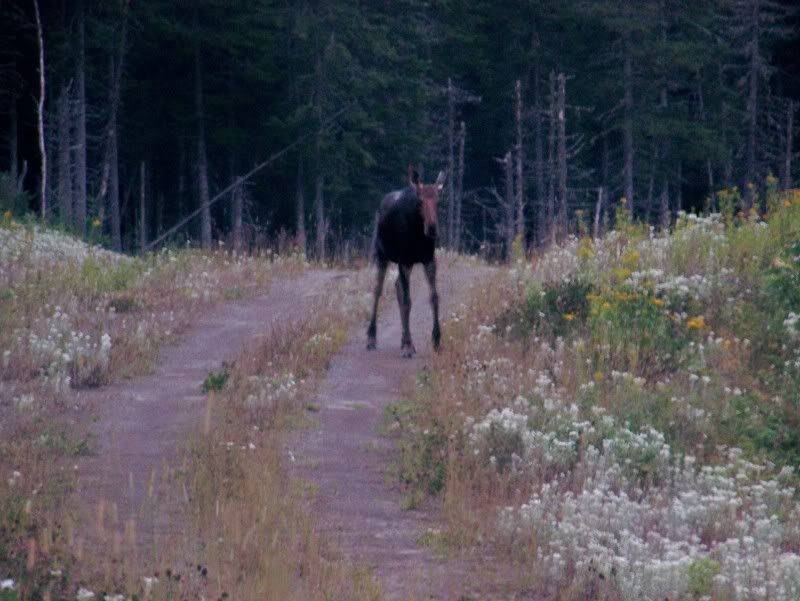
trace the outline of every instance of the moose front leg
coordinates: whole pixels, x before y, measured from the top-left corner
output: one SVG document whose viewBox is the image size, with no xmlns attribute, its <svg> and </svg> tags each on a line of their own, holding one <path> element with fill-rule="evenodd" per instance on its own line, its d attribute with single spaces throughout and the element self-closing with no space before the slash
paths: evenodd
<svg viewBox="0 0 800 601">
<path fill-rule="evenodd" d="M 376 283 L 374 293 L 374 299 L 372 315 L 367 334 L 367 350 L 373 350 L 376 348 L 376 323 L 378 306 L 384 283 L 387 267 L 387 263 L 382 261 L 378 261 L 377 268 Z"/>
<path fill-rule="evenodd" d="M 400 265 L 398 278 L 395 283 L 396 292 L 401 315 L 402 328 L 401 353 L 404 358 L 412 358 L 416 351 L 411 338 L 409 322 L 409 318 L 411 306 L 410 285 L 410 280 L 411 266 L 404 266 Z"/>
<path fill-rule="evenodd" d="M 425 274 L 430 288 L 430 299 L 432 308 L 433 318 L 432 341 L 434 350 L 438 352 L 440 349 L 440 341 L 441 337 L 439 319 L 439 299 L 436 286 L 436 264 L 435 259 L 424 265 Z"/>
</svg>

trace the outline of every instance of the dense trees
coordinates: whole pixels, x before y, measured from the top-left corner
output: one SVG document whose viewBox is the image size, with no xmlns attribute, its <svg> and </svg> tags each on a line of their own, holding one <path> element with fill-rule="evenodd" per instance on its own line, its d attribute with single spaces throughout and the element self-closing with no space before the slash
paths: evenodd
<svg viewBox="0 0 800 601">
<path fill-rule="evenodd" d="M 98 1 L 6 0 L 0 4 L 3 37 L 0 48 L 0 141 L 8 148 L 0 157 L 2 210 L 44 210 L 47 219 L 118 248 L 135 250 L 199 208 L 199 217 L 167 238 L 209 245 L 217 238 L 243 245 L 283 231 L 321 258 L 347 241 L 355 247 L 368 244 L 379 195 L 402 184 L 408 162 L 419 164 L 429 176 L 444 167 L 452 174 L 442 199 L 442 242 L 451 246 L 475 249 L 480 243 L 501 253 L 519 233 L 531 245 L 573 229 L 577 210 L 593 221 L 599 201 L 605 209 L 624 196 L 635 216 L 665 225 L 677 209 L 702 205 L 716 188 L 739 185 L 746 210 L 770 172 L 787 188 L 798 180 L 791 170 L 796 152 L 795 109 L 800 92 L 798 14 L 789 0 L 648 0 L 632 3 L 604 0 L 577 1 L 397 0 L 392 2 L 255 0 L 232 7 L 222 0 L 128 0 Z M 208 201 L 269 155 L 303 135 L 301 144 L 204 211 Z M 36 11 L 41 17 L 45 77 L 40 80 Z M 38 123 L 40 90 L 44 90 L 41 132 Z"/>
</svg>

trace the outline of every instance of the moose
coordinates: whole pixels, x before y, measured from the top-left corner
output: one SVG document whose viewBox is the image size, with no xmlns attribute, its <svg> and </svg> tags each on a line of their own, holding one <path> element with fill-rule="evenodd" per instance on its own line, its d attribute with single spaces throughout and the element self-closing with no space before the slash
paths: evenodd
<svg viewBox="0 0 800 601">
<path fill-rule="evenodd" d="M 376 322 L 378 306 L 389 262 L 397 263 L 399 273 L 395 285 L 402 323 L 401 355 L 406 358 L 412 358 L 416 351 L 412 341 L 409 326 L 409 318 L 411 305 L 410 286 L 410 276 L 413 266 L 418 263 L 422 263 L 430 289 L 433 314 L 432 342 L 435 350 L 439 350 L 441 337 L 438 313 L 438 296 L 436 288 L 436 276 L 435 247 L 437 232 L 437 205 L 445 178 L 444 172 L 440 172 L 434 184 L 423 184 L 417 171 L 409 166 L 409 186 L 401 190 L 392 191 L 384 196 L 378 212 L 377 230 L 374 242 L 374 258 L 377 268 L 377 274 L 372 315 L 367 332 L 367 350 L 376 349 Z"/>
</svg>

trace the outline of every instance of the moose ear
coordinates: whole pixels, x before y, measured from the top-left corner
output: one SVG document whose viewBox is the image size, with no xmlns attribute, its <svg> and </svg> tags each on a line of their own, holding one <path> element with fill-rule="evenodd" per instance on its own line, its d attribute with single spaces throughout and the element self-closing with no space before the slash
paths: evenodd
<svg viewBox="0 0 800 601">
<path fill-rule="evenodd" d="M 410 184 L 415 187 L 419 185 L 419 175 L 417 171 L 413 167 L 410 163 L 408 169 L 408 175 Z"/>
<path fill-rule="evenodd" d="M 438 191 L 441 191 L 443 188 L 445 180 L 445 175 L 444 171 L 440 171 L 436 180 L 435 185 L 436 186 Z"/>
</svg>

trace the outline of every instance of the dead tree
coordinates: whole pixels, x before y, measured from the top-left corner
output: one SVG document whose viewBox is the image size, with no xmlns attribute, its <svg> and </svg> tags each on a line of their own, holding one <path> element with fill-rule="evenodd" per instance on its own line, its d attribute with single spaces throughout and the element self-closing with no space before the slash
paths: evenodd
<svg viewBox="0 0 800 601">
<path fill-rule="evenodd" d="M 545 194 L 546 190 L 544 168 L 543 135 L 542 118 L 543 112 L 541 100 L 539 66 L 537 62 L 534 72 L 534 104 L 533 117 L 534 149 L 535 157 L 534 161 L 535 183 L 535 203 L 537 215 L 537 238 L 540 243 L 544 241 L 546 236 Z"/>
<path fill-rule="evenodd" d="M 447 183 L 448 197 L 447 220 L 447 241 L 448 247 L 453 248 L 455 237 L 455 207 L 456 201 L 454 193 L 454 184 L 455 162 L 454 154 L 455 138 L 455 93 L 451 78 L 448 78 L 447 85 L 448 123 L 448 172 Z"/>
<path fill-rule="evenodd" d="M 523 139 L 522 130 L 523 112 L 522 89 L 521 81 L 518 79 L 515 83 L 515 119 L 516 133 L 515 158 L 515 180 L 516 184 L 515 197 L 516 209 L 517 213 L 516 218 L 516 235 L 520 237 L 524 245 L 526 233 L 525 228 L 525 200 L 523 170 Z"/>
<path fill-rule="evenodd" d="M 464 157 L 466 130 L 464 121 L 461 121 L 458 139 L 458 159 L 456 175 L 455 192 L 455 245 L 454 247 L 456 251 L 461 251 L 462 214 L 463 188 L 464 170 Z"/>
<path fill-rule="evenodd" d="M 304 254 L 306 253 L 306 238 L 305 215 L 305 189 L 304 166 L 302 155 L 298 159 L 298 164 L 296 182 L 296 243 L 301 252 Z"/>
<path fill-rule="evenodd" d="M 325 217 L 324 202 L 324 174 L 321 172 L 317 174 L 315 187 L 316 245 L 315 251 L 317 260 L 321 262 L 325 261 L 326 242 L 328 223 Z"/>
<path fill-rule="evenodd" d="M 38 0 L 34 0 L 34 5 L 39 53 L 39 98 L 37 104 L 37 115 L 38 137 L 39 149 L 41 157 L 41 189 L 40 187 L 41 198 L 40 211 L 42 220 L 45 221 L 47 217 L 47 158 L 44 135 L 44 121 L 43 121 L 45 97 L 45 78 L 44 55 L 44 40 L 41 19 L 38 4 Z"/>
<path fill-rule="evenodd" d="M 78 59 L 76 65 L 76 120 L 75 124 L 76 132 L 75 149 L 76 153 L 75 166 L 75 192 L 73 217 L 75 230 L 82 238 L 86 233 L 87 203 L 87 143 L 86 120 L 87 105 L 85 76 L 86 68 L 85 39 L 85 9 L 83 0 L 78 0 L 77 14 L 78 36 Z"/>
<path fill-rule="evenodd" d="M 448 167 L 447 190 L 447 210 L 446 229 L 444 238 L 448 247 L 458 249 L 460 244 L 461 234 L 455 230 L 461 227 L 461 219 L 460 212 L 461 200 L 456 193 L 457 186 L 456 163 L 456 152 L 461 152 L 456 147 L 461 145 L 462 141 L 456 129 L 456 111 L 459 104 L 480 102 L 480 97 L 458 87 L 448 77 L 446 92 L 447 98 L 447 157 Z"/>
<path fill-rule="evenodd" d="M 144 161 L 142 161 L 140 167 L 140 182 L 139 215 L 139 243 L 141 253 L 144 253 L 147 248 L 147 227 L 146 194 L 146 166 Z"/>
<path fill-rule="evenodd" d="M 624 192 L 629 209 L 632 214 L 634 205 L 634 184 L 633 180 L 634 166 L 633 119 L 633 80 L 632 53 L 630 37 L 627 33 L 623 40 L 623 50 L 624 54 L 623 75 L 624 92 L 623 101 L 624 112 L 623 123 L 623 178 Z"/>
<path fill-rule="evenodd" d="M 110 83 L 109 116 L 105 131 L 106 145 L 105 155 L 101 172 L 101 180 L 98 195 L 99 210 L 101 222 L 105 223 L 105 208 L 108 204 L 111 215 L 111 229 L 113 242 L 115 250 L 121 250 L 121 228 L 119 212 L 118 153 L 118 135 L 117 118 L 121 93 L 121 84 L 126 46 L 129 5 L 129 0 L 123 3 L 122 12 L 122 19 L 116 60 L 113 55 L 109 58 L 110 70 Z M 116 179 L 116 183 L 111 182 Z"/>
<path fill-rule="evenodd" d="M 120 211 L 118 150 L 117 107 L 119 100 L 119 74 L 121 66 L 115 67 L 113 57 L 110 61 L 111 74 L 116 92 L 112 92 L 112 108 L 107 135 L 107 148 L 104 173 L 108 173 L 108 204 L 111 216 L 111 230 L 114 249 L 119 252 L 121 251 L 121 226 Z M 106 206 L 103 197 L 105 193 L 102 182 L 99 201 L 101 208 Z M 101 223 L 105 222 L 101 212 Z"/>
<path fill-rule="evenodd" d="M 783 167 L 782 180 L 782 186 L 783 190 L 791 188 L 792 184 L 792 168 L 793 138 L 793 123 L 795 107 L 795 101 L 789 100 L 787 109 L 786 124 L 785 143 Z"/>
<path fill-rule="evenodd" d="M 512 247 L 515 235 L 515 200 L 513 178 L 514 169 L 512 159 L 512 152 L 508 151 L 502 161 L 504 168 L 505 192 L 504 200 L 505 230 L 505 240 L 506 258 L 511 261 L 512 255 Z"/>
<path fill-rule="evenodd" d="M 57 108 L 58 116 L 57 120 L 58 134 L 58 153 L 57 166 L 59 211 L 61 220 L 65 226 L 72 227 L 73 223 L 72 209 L 73 205 L 73 187 L 70 154 L 71 133 L 69 103 L 69 85 L 63 85 L 59 96 Z"/>
<path fill-rule="evenodd" d="M 568 228 L 567 167 L 566 132 L 565 118 L 566 106 L 566 78 L 564 74 L 560 72 L 558 79 L 557 113 L 558 129 L 557 133 L 558 171 L 559 220 L 558 226 L 562 237 L 566 236 Z"/>
<path fill-rule="evenodd" d="M 195 41 L 194 46 L 194 59 L 195 109 L 197 144 L 197 167 L 198 187 L 201 210 L 201 243 L 204 248 L 210 247 L 212 238 L 209 197 L 208 168 L 207 163 L 204 122 L 204 110 L 203 87 L 199 28 L 197 3 L 195 3 L 193 12 Z"/>
<path fill-rule="evenodd" d="M 555 214 L 555 205 L 556 185 L 555 181 L 556 169 L 556 133 L 557 123 L 556 82 L 555 73 L 551 71 L 549 78 L 550 82 L 548 145 L 547 177 L 548 181 L 546 221 L 546 226 L 551 245 L 556 243 Z"/>
<path fill-rule="evenodd" d="M 604 198 L 604 188 L 602 186 L 597 188 L 597 198 L 595 208 L 593 224 L 593 231 L 592 235 L 595 240 L 600 236 L 600 229 L 601 215 L 603 210 Z"/>
<path fill-rule="evenodd" d="M 232 192 L 232 225 L 233 247 L 236 252 L 241 252 L 243 244 L 242 230 L 243 222 L 243 199 L 245 191 L 242 177 L 237 177 L 235 186 Z"/>
</svg>

